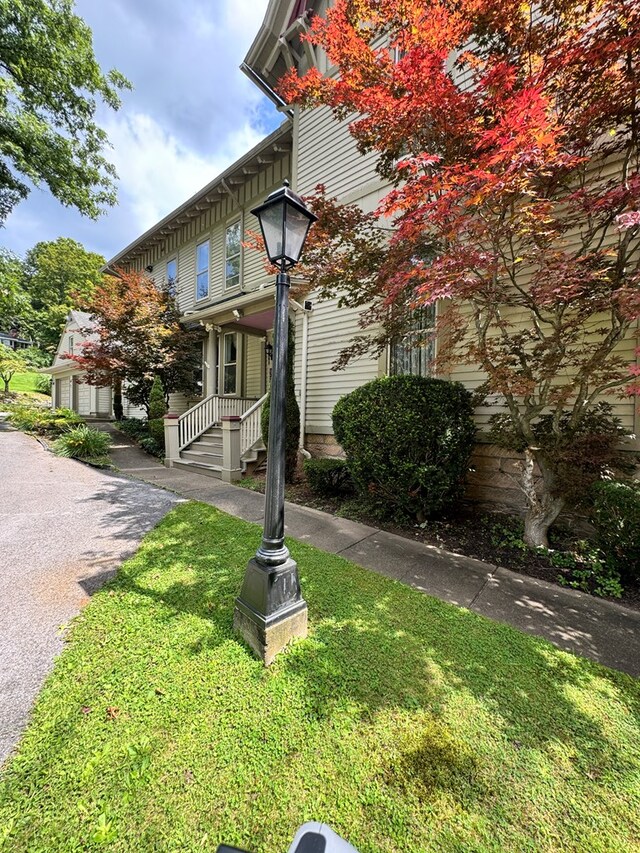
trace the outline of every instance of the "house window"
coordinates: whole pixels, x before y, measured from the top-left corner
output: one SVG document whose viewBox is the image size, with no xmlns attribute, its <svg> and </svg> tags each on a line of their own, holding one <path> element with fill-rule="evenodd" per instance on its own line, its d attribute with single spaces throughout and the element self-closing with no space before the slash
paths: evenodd
<svg viewBox="0 0 640 853">
<path fill-rule="evenodd" d="M 73 355 L 74 353 L 74 338 L 73 336 L 69 336 L 68 350 L 69 354 Z"/>
<path fill-rule="evenodd" d="M 228 395 L 236 394 L 237 380 L 237 333 L 228 333 L 224 335 L 223 348 L 223 394 Z"/>
<path fill-rule="evenodd" d="M 435 305 L 413 310 L 407 331 L 391 343 L 390 350 L 390 374 L 395 375 L 410 375 L 430 376 L 432 372 L 432 366 L 435 356 Z"/>
<path fill-rule="evenodd" d="M 207 297 L 209 293 L 209 240 L 198 244 L 196 252 L 196 299 L 201 300 Z"/>
<path fill-rule="evenodd" d="M 225 237 L 225 288 L 230 289 L 239 286 L 240 282 L 241 237 L 241 222 L 238 221 L 227 227 Z"/>
<path fill-rule="evenodd" d="M 172 296 L 176 296 L 177 272 L 177 259 L 175 258 L 168 261 L 166 265 L 166 282 L 168 291 Z"/>
</svg>

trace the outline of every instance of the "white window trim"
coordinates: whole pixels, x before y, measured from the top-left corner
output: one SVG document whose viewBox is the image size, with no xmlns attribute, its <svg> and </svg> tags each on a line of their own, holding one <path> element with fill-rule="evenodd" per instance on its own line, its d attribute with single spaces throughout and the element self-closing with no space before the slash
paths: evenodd
<svg viewBox="0 0 640 853">
<path fill-rule="evenodd" d="M 211 240 L 209 236 L 207 238 L 196 243 L 195 256 L 195 302 L 203 302 L 209 298 L 211 290 Z M 207 274 L 207 293 L 203 296 L 198 296 L 198 275 L 203 273 L 204 270 L 198 271 L 198 249 L 206 243 L 208 247 L 208 262 L 206 270 Z"/>
<path fill-rule="evenodd" d="M 235 290 L 240 290 L 242 285 L 243 273 L 243 259 L 242 242 L 244 233 L 243 224 L 243 218 L 242 214 L 240 216 L 227 220 L 224 227 L 223 238 L 223 288 L 225 292 Z M 238 283 L 233 285 L 227 285 L 227 234 L 228 230 L 237 224 L 240 225 L 239 269 L 238 276 Z"/>
</svg>

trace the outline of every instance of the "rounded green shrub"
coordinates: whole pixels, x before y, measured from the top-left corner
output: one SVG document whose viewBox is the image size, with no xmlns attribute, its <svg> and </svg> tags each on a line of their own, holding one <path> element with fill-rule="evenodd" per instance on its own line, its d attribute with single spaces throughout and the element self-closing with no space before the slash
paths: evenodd
<svg viewBox="0 0 640 853">
<path fill-rule="evenodd" d="M 348 467 L 358 492 L 369 500 L 383 515 L 409 517 L 420 521 L 449 507 L 461 495 L 475 436 L 475 426 L 472 419 L 471 394 L 458 383 L 407 375 L 377 379 L 358 388 L 340 399 L 332 412 L 335 436 L 345 451 Z"/>
<path fill-rule="evenodd" d="M 91 428 L 85 425 L 79 425 L 70 429 L 53 442 L 52 447 L 56 455 L 90 461 L 104 461 L 111 443 L 109 434 Z"/>
<path fill-rule="evenodd" d="M 608 562 L 612 563 L 622 578 L 640 581 L 640 483 L 612 481 L 601 481 L 593 486 L 594 501 L 592 518 L 597 532 L 598 543 Z"/>
<path fill-rule="evenodd" d="M 304 461 L 304 470 L 309 487 L 315 494 L 331 497 L 336 497 L 347 494 L 352 493 L 354 489 L 352 479 L 346 461 L 338 458 L 312 458 Z"/>
</svg>

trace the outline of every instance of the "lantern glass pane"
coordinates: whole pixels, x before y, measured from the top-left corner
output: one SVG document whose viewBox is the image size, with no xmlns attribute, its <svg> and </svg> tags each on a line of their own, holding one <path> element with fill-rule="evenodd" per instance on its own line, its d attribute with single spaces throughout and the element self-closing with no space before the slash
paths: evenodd
<svg viewBox="0 0 640 853">
<path fill-rule="evenodd" d="M 272 261 L 282 257 L 284 252 L 283 239 L 283 227 L 284 203 L 281 201 L 267 208 L 260 213 L 260 221 L 266 246 L 267 254 Z"/>
<path fill-rule="evenodd" d="M 294 263 L 298 262 L 306 237 L 310 225 L 310 221 L 309 217 L 299 210 L 289 205 L 287 208 L 286 229 L 286 254 L 288 259 Z"/>
</svg>

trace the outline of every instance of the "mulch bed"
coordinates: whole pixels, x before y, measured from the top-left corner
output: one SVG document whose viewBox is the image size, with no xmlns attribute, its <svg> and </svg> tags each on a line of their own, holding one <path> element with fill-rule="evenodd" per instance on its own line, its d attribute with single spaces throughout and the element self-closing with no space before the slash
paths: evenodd
<svg viewBox="0 0 640 853">
<path fill-rule="evenodd" d="M 286 487 L 286 499 L 292 502 L 358 521 L 410 539 L 510 569 L 516 572 L 562 586 L 567 586 L 571 578 L 570 570 L 550 565 L 549 557 L 525 546 L 521 541 L 520 520 L 515 516 L 480 511 L 472 505 L 465 504 L 453 515 L 444 520 L 430 520 L 422 525 L 400 524 L 370 517 L 352 502 L 341 499 L 321 497 L 311 492 L 303 478 Z M 554 527 L 550 535 L 551 548 L 561 551 L 571 551 L 577 539 L 586 537 L 574 535 L 568 528 Z M 621 599 L 608 599 L 640 611 L 640 588 L 626 585 Z M 246 486 L 264 493 L 264 472 L 253 476 Z"/>
</svg>

